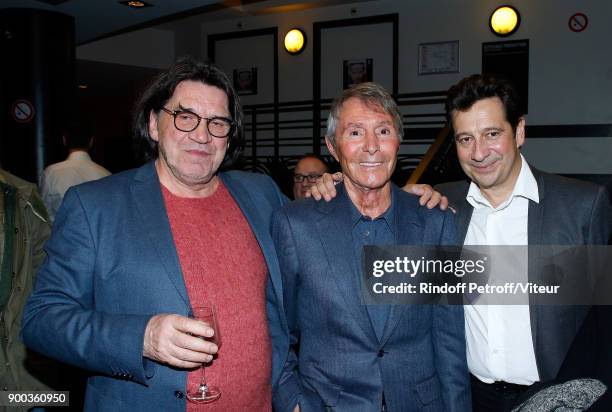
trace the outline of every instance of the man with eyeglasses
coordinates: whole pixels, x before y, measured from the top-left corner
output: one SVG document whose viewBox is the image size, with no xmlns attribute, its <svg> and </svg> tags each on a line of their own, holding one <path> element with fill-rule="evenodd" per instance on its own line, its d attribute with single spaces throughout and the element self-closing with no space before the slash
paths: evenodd
<svg viewBox="0 0 612 412">
<path fill-rule="evenodd" d="M 278 308 L 282 307 L 277 257 L 269 232 L 271 213 L 287 201 L 269 176 L 235 171 L 221 173 L 238 155 L 242 130 L 242 115 L 239 100 L 226 75 L 215 66 L 186 58 L 156 78 L 140 98 L 134 120 L 135 132 L 151 162 L 139 168 L 69 189 L 55 219 L 55 229 L 46 248 L 48 256 L 24 314 L 23 335 L 26 344 L 40 352 L 90 370 L 85 401 L 85 410 L 182 411 L 198 407 L 185 398 L 189 388 L 200 389 L 200 365 L 205 364 L 207 380 L 221 389 L 221 397 L 206 410 L 238 410 L 271 411 L 272 384 L 279 373 L 272 370 L 272 353 L 287 353 L 286 328 Z M 215 344 L 199 337 L 211 337 L 214 332 L 207 324 L 189 318 L 193 307 L 213 304 L 224 339 L 221 352 Z"/>
<path fill-rule="evenodd" d="M 226 170 L 240 152 L 242 131 L 242 115 L 239 100 L 226 75 L 215 66 L 185 58 L 153 80 L 138 102 L 134 122 L 135 133 L 150 161 L 142 167 L 69 189 L 57 215 L 53 233 L 46 247 L 48 257 L 38 275 L 38 280 L 25 310 L 22 333 L 25 343 L 41 353 L 90 370 L 85 401 L 85 410 L 176 411 L 193 410 L 197 405 L 185 400 L 190 388 L 206 393 L 207 385 L 200 385 L 200 365 L 205 364 L 206 379 L 221 389 L 221 398 L 206 406 L 207 410 L 271 411 L 271 395 L 288 351 L 288 334 L 282 306 L 282 294 L 278 260 L 269 231 L 272 213 L 288 201 L 269 176 Z M 223 337 L 223 349 L 206 339 L 215 333 L 206 323 L 190 319 L 194 307 L 213 304 L 217 310 L 217 318 Z"/>
<path fill-rule="evenodd" d="M 313 154 L 307 154 L 299 160 L 294 169 L 293 176 L 293 189 L 294 199 L 297 200 L 305 198 L 307 193 L 312 185 L 325 173 L 328 172 L 327 166 L 321 158 Z"/>
</svg>

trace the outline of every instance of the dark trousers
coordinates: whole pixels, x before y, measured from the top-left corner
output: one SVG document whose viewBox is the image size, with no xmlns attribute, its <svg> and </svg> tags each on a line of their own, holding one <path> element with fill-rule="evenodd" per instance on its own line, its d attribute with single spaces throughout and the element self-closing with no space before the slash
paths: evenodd
<svg viewBox="0 0 612 412">
<path fill-rule="evenodd" d="M 510 412 L 516 406 L 516 402 L 521 395 L 529 388 L 529 386 L 508 384 L 506 383 L 498 382 L 491 384 L 484 383 L 475 377 L 471 375 L 471 388 L 473 412 Z"/>
</svg>

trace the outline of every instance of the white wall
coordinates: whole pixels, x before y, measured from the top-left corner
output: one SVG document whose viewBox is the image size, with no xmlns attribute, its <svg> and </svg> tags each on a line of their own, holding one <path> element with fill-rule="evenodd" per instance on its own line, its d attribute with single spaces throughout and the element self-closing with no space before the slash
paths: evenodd
<svg viewBox="0 0 612 412">
<path fill-rule="evenodd" d="M 489 31 L 487 20 L 490 13 L 500 2 L 496 0 L 410 0 L 383 0 L 347 5 L 213 22 L 202 23 L 202 39 L 208 35 L 236 30 L 239 22 L 244 30 L 278 26 L 279 30 L 279 101 L 307 100 L 312 98 L 312 42 L 308 44 L 305 52 L 298 56 L 291 56 L 282 50 L 282 38 L 288 29 L 294 26 L 302 27 L 312 41 L 312 23 L 317 22 L 391 13 L 399 13 L 399 93 L 444 90 L 463 77 L 481 71 L 481 48 L 483 42 L 500 41 Z M 591 124 L 612 124 L 612 51 L 609 22 L 612 18 L 612 0 L 515 0 L 508 2 L 520 10 L 522 17 L 521 28 L 507 40 L 530 39 L 529 105 L 528 124 L 536 125 Z M 523 150 L 530 161 L 545 170 L 562 173 L 612 173 L 612 138 L 594 137 L 590 138 L 529 139 Z M 460 40 L 460 73 L 421 76 L 417 75 L 418 43 L 442 41 Z M 389 47 L 390 37 L 362 36 L 363 27 L 354 27 L 357 42 L 337 50 L 342 54 L 346 48 L 361 48 L 365 50 Z M 569 31 L 568 18 L 575 12 L 585 13 L 590 20 L 587 29 L 579 34 Z M 322 96 L 337 93 L 323 80 Z M 206 42 L 202 42 L 202 55 L 207 56 Z"/>
<path fill-rule="evenodd" d="M 242 22 L 242 31 L 277 26 L 279 30 L 279 63 L 282 72 L 278 82 L 282 92 L 281 101 L 312 98 L 312 23 L 323 21 L 392 13 L 399 13 L 399 93 L 405 93 L 445 89 L 464 76 L 481 71 L 481 43 L 502 40 L 490 33 L 487 23 L 488 16 L 494 7 L 501 3 L 496 0 L 385 0 L 275 14 L 220 21 L 208 21 L 202 24 L 202 39 L 209 34 L 237 31 L 237 24 Z M 530 121 L 542 124 L 612 123 L 612 111 L 608 96 L 612 91 L 612 59 L 609 22 L 612 17 L 612 2 L 607 0 L 516 0 L 509 2 L 521 11 L 522 23 L 519 31 L 508 39 L 530 39 Z M 419 43 L 448 40 L 460 40 L 460 73 L 423 76 L 417 75 L 417 48 Z M 310 41 L 308 49 L 299 56 L 290 56 L 282 50 L 282 35 L 294 25 L 304 28 Z M 584 12 L 589 18 L 589 25 L 583 33 L 572 33 L 568 27 L 568 19 L 574 12 Z M 370 36 L 368 45 L 360 38 L 360 46 L 366 48 L 377 45 L 382 40 Z M 202 57 L 207 55 L 207 43 L 202 41 Z M 363 27 L 355 27 L 357 34 Z M 356 9 L 356 14 L 351 14 L 350 9 Z M 301 84 L 294 84 L 297 77 Z"/>
<path fill-rule="evenodd" d="M 257 68 L 257 87 L 258 91 L 256 95 L 243 95 L 240 99 L 243 105 L 254 104 L 262 102 L 268 103 L 273 102 L 274 98 L 273 89 L 274 80 L 273 65 L 274 52 L 273 45 L 273 36 L 270 34 L 260 36 L 222 40 L 217 43 L 216 62 L 226 73 L 232 79 L 234 69 L 248 69 L 253 67 Z"/>
</svg>

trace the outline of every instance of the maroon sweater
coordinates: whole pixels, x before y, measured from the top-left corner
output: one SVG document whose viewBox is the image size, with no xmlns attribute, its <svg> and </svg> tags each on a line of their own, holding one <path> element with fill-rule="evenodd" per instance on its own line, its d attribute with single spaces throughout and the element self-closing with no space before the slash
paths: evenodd
<svg viewBox="0 0 612 412">
<path fill-rule="evenodd" d="M 220 388 L 222 394 L 220 399 L 210 404 L 200 405 L 187 402 L 187 411 L 271 411 L 271 346 L 268 330 L 265 302 L 265 290 L 267 279 L 267 266 L 257 241 L 246 219 L 224 185 L 220 181 L 218 188 L 211 196 L 204 198 L 183 198 L 175 196 L 162 186 L 162 190 L 185 283 L 192 307 L 211 303 L 215 305 L 222 343 L 217 358 L 205 368 L 207 382 Z M 188 374 L 188 386 L 199 383 L 200 373 L 198 369 Z"/>
</svg>

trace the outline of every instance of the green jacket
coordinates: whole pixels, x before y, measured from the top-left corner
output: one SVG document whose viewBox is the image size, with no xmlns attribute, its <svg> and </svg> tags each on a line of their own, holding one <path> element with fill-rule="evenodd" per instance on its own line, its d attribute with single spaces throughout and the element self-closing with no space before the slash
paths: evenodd
<svg viewBox="0 0 612 412">
<path fill-rule="evenodd" d="M 43 247 L 50 234 L 50 226 L 44 206 L 35 185 L 20 179 L 0 169 L 0 340 L 0 390 L 48 390 L 57 380 L 58 369 L 56 364 L 26 349 L 20 338 L 21 320 L 24 305 L 31 292 L 36 273 L 45 256 Z"/>
</svg>

